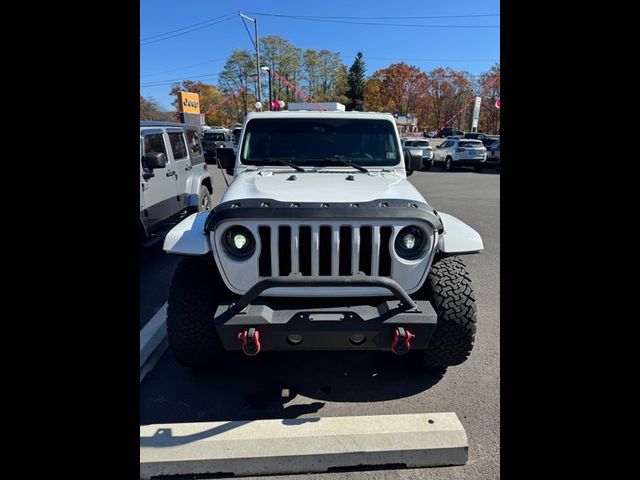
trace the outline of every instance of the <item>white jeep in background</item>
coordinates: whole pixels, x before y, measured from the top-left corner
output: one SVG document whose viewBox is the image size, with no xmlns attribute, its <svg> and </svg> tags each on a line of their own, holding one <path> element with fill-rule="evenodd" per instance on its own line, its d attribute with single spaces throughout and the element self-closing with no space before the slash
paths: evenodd
<svg viewBox="0 0 640 480">
<path fill-rule="evenodd" d="M 248 355 L 280 350 L 387 350 L 400 355 L 414 350 L 425 366 L 446 367 L 464 362 L 472 350 L 476 326 L 476 307 L 470 277 L 460 256 L 481 251 L 484 245 L 478 233 L 455 217 L 434 210 L 406 177 L 423 166 L 422 150 L 408 150 L 404 155 L 392 114 L 330 111 L 283 111 L 250 113 L 245 118 L 237 156 L 231 149 L 218 149 L 219 167 L 233 172 L 233 181 L 213 211 L 193 214 L 168 232 L 163 246 L 167 253 L 185 256 L 175 272 L 168 301 L 167 326 L 169 345 L 175 359 L 186 367 L 214 366 L 216 357 L 227 351 L 242 351 Z"/>
<path fill-rule="evenodd" d="M 207 169 L 197 126 L 182 123 L 147 121 L 140 121 L 140 211 L 139 234 L 141 240 L 154 236 L 160 240 L 161 235 L 155 235 L 166 229 L 167 225 L 175 224 L 174 219 L 186 212 L 193 212 L 210 210 L 212 203 L 213 184 Z"/>
</svg>

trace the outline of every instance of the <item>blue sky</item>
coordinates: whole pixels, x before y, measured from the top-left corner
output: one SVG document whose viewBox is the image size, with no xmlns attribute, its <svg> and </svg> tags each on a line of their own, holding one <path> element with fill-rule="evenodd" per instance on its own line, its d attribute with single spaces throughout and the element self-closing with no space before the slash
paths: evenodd
<svg viewBox="0 0 640 480">
<path fill-rule="evenodd" d="M 350 66 L 358 50 L 363 51 L 368 76 L 378 69 L 402 61 L 427 70 L 442 66 L 479 74 L 487 70 L 500 59 L 499 28 L 441 28 L 397 27 L 312 21 L 266 16 L 249 12 L 306 16 L 341 17 L 356 17 L 352 21 L 362 22 L 437 25 L 499 25 L 500 16 L 466 18 L 422 18 L 388 19 L 388 17 L 401 17 L 498 14 L 501 10 L 499 0 L 465 0 L 444 2 L 432 0 L 415 1 L 410 3 L 386 0 L 325 0 L 318 2 L 275 0 L 231 0 L 225 1 L 203 0 L 140 0 L 140 38 L 144 39 L 239 11 L 258 19 L 259 36 L 275 34 L 285 37 L 293 44 L 302 48 L 328 49 L 341 52 L 345 63 Z M 155 41 L 158 37 L 145 40 L 149 44 L 140 46 L 140 84 L 179 79 L 203 80 L 214 84 L 226 58 L 235 47 L 255 51 L 239 16 L 235 15 L 221 23 L 161 41 Z M 169 95 L 170 85 L 140 86 L 142 96 L 155 98 L 163 106 L 170 107 L 173 98 Z M 248 25 L 253 36 L 253 24 Z M 381 17 L 376 19 L 362 17 Z"/>
</svg>

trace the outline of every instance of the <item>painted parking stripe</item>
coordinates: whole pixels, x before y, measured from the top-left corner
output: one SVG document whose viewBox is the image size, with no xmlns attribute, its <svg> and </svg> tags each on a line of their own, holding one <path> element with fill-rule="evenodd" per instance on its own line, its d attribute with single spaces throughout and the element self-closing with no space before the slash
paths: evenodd
<svg viewBox="0 0 640 480">
<path fill-rule="evenodd" d="M 154 352 L 162 343 L 165 339 L 166 335 L 166 328 L 167 302 L 160 309 L 144 327 L 140 332 L 140 368 L 142 368 Z"/>
</svg>

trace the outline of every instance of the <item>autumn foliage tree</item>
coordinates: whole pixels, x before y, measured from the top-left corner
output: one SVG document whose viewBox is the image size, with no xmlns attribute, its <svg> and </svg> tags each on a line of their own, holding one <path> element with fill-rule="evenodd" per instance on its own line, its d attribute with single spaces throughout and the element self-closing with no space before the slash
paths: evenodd
<svg viewBox="0 0 640 480">
<path fill-rule="evenodd" d="M 427 94 L 428 78 L 426 74 L 417 67 L 401 62 L 376 71 L 365 84 L 364 95 L 365 110 L 386 111 L 400 115 L 412 114 L 417 116 L 419 123 L 423 121 L 429 107 Z"/>
<path fill-rule="evenodd" d="M 146 98 L 140 95 L 140 120 L 167 121 L 176 121 L 178 118 L 176 112 L 172 112 L 165 109 L 153 98 Z"/>
<path fill-rule="evenodd" d="M 481 75 L 478 82 L 478 87 L 482 93 L 482 107 L 480 111 L 480 115 L 478 127 L 478 131 L 494 132 L 496 133 L 500 131 L 500 110 L 495 106 L 496 102 L 500 97 L 500 65 L 496 64 L 487 72 Z"/>
<path fill-rule="evenodd" d="M 401 115 L 412 114 L 417 115 L 419 128 L 434 130 L 446 126 L 461 130 L 470 130 L 475 92 L 479 92 L 486 81 L 499 75 L 499 64 L 480 78 L 480 82 L 473 82 L 472 77 L 468 72 L 442 67 L 426 72 L 416 67 L 401 62 L 376 71 L 365 83 L 364 94 L 364 109 L 370 111 L 383 111 Z M 484 91 L 479 127 L 479 131 L 496 132 L 499 128 L 499 110 L 494 108 L 495 101 L 499 96 L 499 80 L 490 82 L 491 86 Z"/>
</svg>

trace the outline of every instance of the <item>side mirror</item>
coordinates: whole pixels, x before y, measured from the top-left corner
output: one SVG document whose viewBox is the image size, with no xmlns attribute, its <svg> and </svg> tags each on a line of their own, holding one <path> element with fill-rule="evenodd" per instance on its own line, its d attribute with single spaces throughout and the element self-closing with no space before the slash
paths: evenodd
<svg viewBox="0 0 640 480">
<path fill-rule="evenodd" d="M 405 150 L 404 160 L 405 158 L 405 167 L 408 173 L 409 174 L 416 170 L 422 170 L 422 161 L 423 153 L 422 149 L 412 149 Z"/>
<path fill-rule="evenodd" d="M 236 155 L 234 149 L 230 148 L 217 148 L 216 151 L 218 162 L 219 168 L 228 170 L 233 169 L 235 165 Z"/>
<path fill-rule="evenodd" d="M 148 168 L 144 168 L 143 174 L 142 176 L 145 181 L 147 181 L 151 178 L 155 176 L 155 174 L 149 169 Z"/>
<path fill-rule="evenodd" d="M 155 169 L 166 168 L 167 158 L 165 154 L 160 152 L 152 152 L 144 155 L 142 160 L 143 162 L 143 167 L 151 170 Z"/>
<path fill-rule="evenodd" d="M 216 150 L 214 149 L 212 150 L 205 150 L 204 153 L 205 163 L 208 165 L 217 165 L 217 159 Z"/>
</svg>

